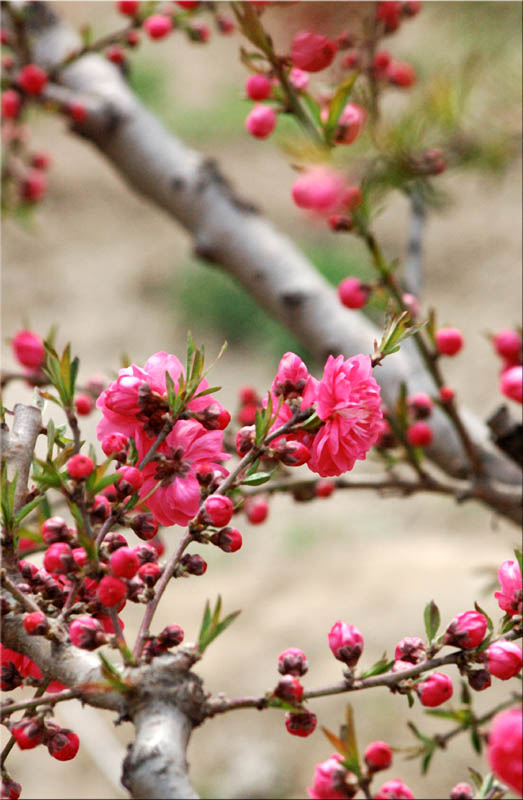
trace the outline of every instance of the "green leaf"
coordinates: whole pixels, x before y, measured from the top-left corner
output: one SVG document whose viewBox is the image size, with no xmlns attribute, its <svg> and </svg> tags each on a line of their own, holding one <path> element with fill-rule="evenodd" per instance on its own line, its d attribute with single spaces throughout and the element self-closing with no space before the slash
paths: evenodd
<svg viewBox="0 0 523 800">
<path fill-rule="evenodd" d="M 409 708 L 411 708 L 413 707 L 415 703 L 414 698 L 412 694 L 413 693 L 409 691 L 408 693 L 407 691 L 407 699 Z"/>
<path fill-rule="evenodd" d="M 43 501 L 45 495 L 39 495 L 31 501 L 23 506 L 16 515 L 15 522 L 17 525 L 32 511 Z"/>
<path fill-rule="evenodd" d="M 436 749 L 436 745 L 434 743 L 429 749 L 428 747 L 422 759 L 421 768 L 422 774 L 425 775 L 429 768 L 430 762 L 434 754 Z"/>
<path fill-rule="evenodd" d="M 440 613 L 438 607 L 432 599 L 426 606 L 424 612 L 424 618 L 425 628 L 429 644 L 431 644 L 440 626 Z"/>
<path fill-rule="evenodd" d="M 245 477 L 242 481 L 242 485 L 255 486 L 260 485 L 269 481 L 271 477 L 271 473 L 265 472 L 258 472 L 251 475 Z"/>
<path fill-rule="evenodd" d="M 476 727 L 472 727 L 470 732 L 471 740 L 472 745 L 475 751 L 480 755 L 482 751 L 482 745 L 481 738 L 478 731 Z"/>
<path fill-rule="evenodd" d="M 516 548 L 514 551 L 515 556 L 520 568 L 520 570 L 523 574 L 523 553 L 521 549 Z"/>
<path fill-rule="evenodd" d="M 432 746 L 433 740 L 425 735 L 421 733 L 414 723 L 408 720 L 407 725 L 411 731 L 412 731 L 416 738 L 423 742 L 424 745 L 428 747 Z"/>
<path fill-rule="evenodd" d="M 342 729 L 342 738 L 346 745 L 346 755 L 345 762 L 349 770 L 359 777 L 361 776 L 361 769 L 359 757 L 353 711 L 351 704 L 347 704 L 346 709 L 346 722 Z"/>
<path fill-rule="evenodd" d="M 475 787 L 479 790 L 483 783 L 483 779 L 480 773 L 476 770 L 468 766 L 468 770 L 472 781 Z"/>
<path fill-rule="evenodd" d="M 347 750 L 346 743 L 343 741 L 329 730 L 323 726 L 321 726 L 321 730 L 334 747 L 336 751 L 345 757 L 347 756 Z"/>
<path fill-rule="evenodd" d="M 124 680 L 118 671 L 101 651 L 98 651 L 98 655 L 102 663 L 101 666 L 101 671 L 103 676 L 115 691 L 124 693 L 129 691 L 133 688 L 132 685 Z"/>
<path fill-rule="evenodd" d="M 492 634 L 494 629 L 494 626 L 492 620 L 485 610 L 482 609 L 476 601 L 474 605 L 476 611 L 481 614 L 487 619 L 488 629 L 489 633 Z"/>
<path fill-rule="evenodd" d="M 196 346 L 194 340 L 190 331 L 187 331 L 187 346 L 186 367 L 186 371 L 185 373 L 188 380 L 189 377 L 194 354 L 196 351 Z"/>
<path fill-rule="evenodd" d="M 222 387 L 218 386 L 214 386 L 206 389 L 200 392 L 197 393 L 199 394 L 194 395 L 194 399 L 208 395 L 221 390 Z"/>
<path fill-rule="evenodd" d="M 222 600 L 219 594 L 213 613 L 211 613 L 210 606 L 208 600 L 206 603 L 198 640 L 198 649 L 200 653 L 203 653 L 210 643 L 220 635 L 236 618 L 241 613 L 239 610 L 232 612 L 221 620 L 219 619 L 221 611 Z"/>
<path fill-rule="evenodd" d="M 331 103 L 327 122 L 325 126 L 325 137 L 330 144 L 334 132 L 338 123 L 339 118 L 350 96 L 356 80 L 359 75 L 359 71 L 355 71 L 350 77 L 339 86 Z"/>
<path fill-rule="evenodd" d="M 394 664 L 394 660 L 388 660 L 385 653 L 384 653 L 380 660 L 375 663 L 375 664 L 365 671 L 359 676 L 361 679 L 381 674 L 386 672 L 390 670 Z"/>
<path fill-rule="evenodd" d="M 321 116 L 321 108 L 307 92 L 304 92 L 299 95 L 306 106 L 314 121 L 318 125 L 322 125 Z"/>
</svg>

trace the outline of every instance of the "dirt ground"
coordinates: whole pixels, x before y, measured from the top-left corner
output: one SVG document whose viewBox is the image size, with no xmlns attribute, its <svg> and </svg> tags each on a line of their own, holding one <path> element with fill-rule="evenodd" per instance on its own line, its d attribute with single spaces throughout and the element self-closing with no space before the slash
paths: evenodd
<svg viewBox="0 0 523 800">
<path fill-rule="evenodd" d="M 244 609 L 238 620 L 209 650 L 198 669 L 210 691 L 237 695 L 262 693 L 275 685 L 277 655 L 287 646 L 299 646 L 308 654 L 310 669 L 304 684 L 310 687 L 337 681 L 341 673 L 327 646 L 326 633 L 337 618 L 356 624 L 365 636 L 364 664 L 369 665 L 405 635 L 423 635 L 422 607 L 434 597 L 445 620 L 472 606 L 474 598 L 497 618 L 497 606 L 491 594 L 481 595 L 496 565 L 510 557 L 519 531 L 475 505 L 458 506 L 436 497 L 387 499 L 356 492 L 305 505 L 292 505 L 285 497 L 272 501 L 269 521 L 255 528 L 240 520 L 245 545 L 235 556 L 204 551 L 210 565 L 205 576 L 174 584 L 159 611 L 156 627 L 175 622 L 184 627 L 187 642 L 195 639 L 205 600 L 221 593 L 225 610 Z M 183 355 L 185 332 L 166 299 L 166 289 L 192 249 L 187 234 L 132 192 L 90 146 L 70 136 L 58 119 L 41 117 L 34 127 L 35 144 L 53 153 L 49 195 L 29 230 L 8 219 L 3 227 L 3 365 L 14 366 L 6 338 L 26 324 L 43 335 L 57 321 L 61 343 L 69 340 L 81 358 L 83 379 L 97 371 L 111 375 L 124 351 L 138 364 L 159 349 Z M 521 312 L 521 166 L 516 162 L 502 179 L 462 172 L 439 178 L 454 200 L 448 211 L 430 218 L 425 242 L 426 270 L 424 296 L 439 309 L 441 322 L 460 325 L 468 343 L 463 355 L 448 364 L 448 381 L 483 419 L 501 402 L 497 390 L 497 364 L 484 333 L 518 323 Z M 319 731 L 304 741 L 287 735 L 279 712 L 240 711 L 211 721 L 194 733 L 188 752 L 194 784 L 204 797 L 301 798 L 311 780 L 314 764 L 330 755 L 332 747 Z M 121 758 L 133 732 L 127 723 L 115 729 L 109 715 L 63 703 L 57 711 L 57 721 L 78 731 L 83 745 L 74 762 L 55 763 L 43 748 L 10 756 L 12 772 L 27 798 L 95 798 L 128 796 L 118 783 Z M 238 189 L 256 202 L 287 234 L 303 236 L 303 219 L 288 200 L 293 173 L 270 142 L 256 143 L 240 133 L 236 139 L 204 142 L 203 149 L 217 158 Z M 176 48 L 159 48 L 151 57 L 172 61 L 171 101 L 184 115 L 209 102 L 220 87 L 243 86 L 244 74 L 224 40 L 202 50 L 199 62 L 188 45 L 178 39 Z M 417 707 L 408 718 L 406 699 L 381 690 L 351 696 L 361 750 L 376 737 L 400 749 L 415 743 L 405 721 L 410 717 L 426 732 L 446 731 L 445 723 L 426 716 Z M 383 779 L 402 777 L 419 797 L 443 797 L 457 781 L 468 779 L 467 766 L 486 772 L 485 764 L 463 736 L 447 754 L 436 754 L 428 779 L 421 779 L 418 761 L 406 761 L 400 751 Z M 276 362 L 264 361 L 241 348 L 230 348 L 215 369 L 213 382 L 224 386 L 222 403 L 234 408 L 236 387 L 248 381 L 263 391 L 273 377 Z M 396 199 L 379 220 L 376 228 L 390 256 L 404 253 L 407 208 Z M 343 720 L 346 698 L 336 697 L 310 703 L 322 724 L 335 731 Z M 401 41 L 407 52 L 425 47 L 432 31 L 421 15 Z M 498 680 L 492 689 L 474 698 L 479 713 L 494 705 L 507 691 Z M 73 20 L 92 18 L 94 3 L 56 3 Z M 96 3 L 97 24 L 115 21 L 110 3 Z M 31 398 L 30 390 L 15 386 L 7 392 L 6 405 Z M 131 639 L 140 617 L 131 603 L 123 615 Z M 355 476 L 371 475 L 378 467 L 371 460 L 354 469 Z M 170 550 L 181 535 L 173 528 L 165 536 Z M 84 425 L 87 435 L 94 434 L 95 416 Z M 221 345 L 206 335 L 209 353 Z M 192 333 L 201 340 L 196 321 Z"/>
</svg>

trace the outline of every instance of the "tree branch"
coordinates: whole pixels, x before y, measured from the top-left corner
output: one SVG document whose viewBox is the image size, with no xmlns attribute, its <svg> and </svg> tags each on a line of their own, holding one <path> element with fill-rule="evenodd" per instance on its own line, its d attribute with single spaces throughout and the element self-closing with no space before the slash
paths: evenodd
<svg viewBox="0 0 523 800">
<path fill-rule="evenodd" d="M 257 300 L 263 308 L 289 328 L 315 356 L 324 361 L 329 353 L 349 355 L 370 350 L 378 330 L 362 315 L 347 311 L 338 301 L 335 291 L 286 237 L 281 234 L 246 201 L 236 196 L 213 162 L 187 147 L 168 132 L 138 101 L 117 69 L 100 55 L 88 54 L 60 71 L 61 87 L 51 87 L 50 91 L 67 89 L 86 101 L 88 119 L 72 129 L 96 145 L 130 185 L 182 224 L 194 238 L 196 253 L 228 270 Z M 482 501 L 514 522 L 521 519 L 521 503 L 519 497 L 514 503 L 498 496 L 496 481 L 520 485 L 521 474 L 516 465 L 492 446 L 486 426 L 477 418 L 466 413 L 467 426 L 479 450 L 492 488 Z M 78 36 L 44 3 L 32 3 L 28 23 L 34 36 L 34 59 L 50 71 L 79 45 Z M 377 372 L 385 400 L 389 404 L 395 401 L 401 382 L 406 381 L 410 392 L 436 390 L 411 342 L 406 342 L 402 352 L 387 360 Z M 434 442 L 428 450 L 429 455 L 446 473 L 459 476 L 467 466 L 466 454 L 448 419 L 437 410 L 433 416 Z"/>
<path fill-rule="evenodd" d="M 27 486 L 36 440 L 42 428 L 41 412 L 37 407 L 19 403 L 15 405 L 13 425 L 10 431 L 2 430 L 1 445 L 1 451 L 7 465 L 8 479 L 12 480 L 17 473 L 13 512 L 15 516 L 24 504 L 27 491 Z"/>
</svg>

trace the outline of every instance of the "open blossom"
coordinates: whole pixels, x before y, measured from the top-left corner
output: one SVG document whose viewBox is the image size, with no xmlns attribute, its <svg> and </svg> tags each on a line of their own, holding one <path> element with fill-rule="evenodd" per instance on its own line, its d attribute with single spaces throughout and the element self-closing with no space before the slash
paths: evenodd
<svg viewBox="0 0 523 800">
<path fill-rule="evenodd" d="M 495 593 L 495 596 L 501 609 L 511 616 L 521 613 L 522 606 L 523 588 L 521 570 L 517 561 L 508 560 L 502 563 L 498 571 L 498 579 L 501 586 L 501 591 Z"/>
<path fill-rule="evenodd" d="M 145 427 L 151 439 L 157 434 L 163 424 L 162 415 L 168 410 L 167 401 L 167 391 L 165 373 L 168 372 L 173 381 L 176 392 L 180 376 L 184 373 L 182 365 L 176 356 L 161 351 L 152 355 L 146 362 L 143 368 L 134 365 L 120 370 L 117 380 L 111 383 L 100 395 L 96 404 L 102 411 L 103 417 L 97 427 L 98 440 L 103 440 L 108 434 L 115 433 L 136 437 L 136 429 Z M 190 400 L 188 407 L 194 412 L 198 412 L 214 404 L 221 410 L 221 406 L 211 394 Z M 204 378 L 198 387 L 196 394 L 208 388 L 208 383 Z"/>
<path fill-rule="evenodd" d="M 364 459 L 371 446 L 378 440 L 382 427 L 382 417 L 380 390 L 371 373 L 371 362 L 368 356 L 358 355 L 346 360 L 341 355 L 336 358 L 330 355 L 325 366 L 323 376 L 318 385 L 317 414 L 325 423 L 316 434 L 314 439 L 311 459 L 308 463 L 309 468 L 323 477 L 335 476 L 352 469 L 356 460 Z"/>
<path fill-rule="evenodd" d="M 515 792 L 520 796 L 523 792 L 522 763 L 522 729 L 523 715 L 521 709 L 513 709 L 503 712 L 494 717 L 489 735 L 489 741 L 487 757 L 491 767 L 495 774 Z"/>
<path fill-rule="evenodd" d="M 314 800 L 342 800 L 347 797 L 347 793 L 344 789 L 344 779 L 347 774 L 347 770 L 342 765 L 343 757 L 338 753 L 334 753 L 325 761 L 315 765 L 314 777 L 312 786 L 307 787 L 307 792 L 310 798 Z"/>
<path fill-rule="evenodd" d="M 163 525 L 186 524 L 197 514 L 200 503 L 200 487 L 196 475 L 200 463 L 211 463 L 219 469 L 223 460 L 229 458 L 228 454 L 222 450 L 222 431 L 207 431 L 200 423 L 190 420 L 181 420 L 176 423 L 173 429 L 159 447 L 157 453 L 162 456 L 161 460 L 149 462 L 143 469 L 144 482 L 140 490 L 140 497 L 145 497 L 159 481 L 160 485 L 146 502 L 158 522 Z M 138 429 L 136 441 L 139 461 L 145 456 L 153 443 L 142 430 Z"/>
</svg>

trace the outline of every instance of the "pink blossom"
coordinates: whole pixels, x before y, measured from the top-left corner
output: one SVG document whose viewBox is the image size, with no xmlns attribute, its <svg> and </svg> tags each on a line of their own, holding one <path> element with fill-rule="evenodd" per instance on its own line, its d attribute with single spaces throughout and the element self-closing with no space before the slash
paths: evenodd
<svg viewBox="0 0 523 800">
<path fill-rule="evenodd" d="M 501 609 L 511 616 L 515 615 L 516 613 L 521 614 L 521 610 L 523 590 L 521 571 L 517 561 L 508 560 L 502 563 L 498 571 L 498 579 L 501 586 L 501 591 L 494 594 Z"/>
<path fill-rule="evenodd" d="M 118 433 L 136 438 L 136 430 L 145 426 L 148 434 L 153 437 L 160 431 L 154 428 L 163 425 L 163 421 L 157 422 L 155 418 L 159 412 L 167 411 L 167 391 L 165 375 L 167 371 L 173 381 L 175 392 L 178 388 L 180 376 L 185 375 L 182 365 L 176 356 L 161 351 L 152 355 L 146 362 L 143 368 L 134 365 L 120 370 L 117 380 L 111 383 L 99 396 L 96 404 L 102 411 L 103 417 L 97 427 L 97 438 L 102 441 L 107 434 Z M 194 412 L 198 412 L 215 403 L 219 411 L 222 407 L 211 394 L 201 397 L 192 399 L 187 406 Z M 208 383 L 205 379 L 198 385 L 195 395 L 209 387 Z"/>
<path fill-rule="evenodd" d="M 323 477 L 335 476 L 352 469 L 356 460 L 363 460 L 371 446 L 378 440 L 382 427 L 382 416 L 380 390 L 371 373 L 371 362 L 368 356 L 358 355 L 346 360 L 341 355 L 336 358 L 330 355 L 325 366 L 323 376 L 318 385 L 317 414 L 325 423 L 314 436 L 312 456 L 308 464 L 309 468 Z"/>
<path fill-rule="evenodd" d="M 489 743 L 487 757 L 492 769 L 497 776 L 520 796 L 523 792 L 522 767 L 522 729 L 523 715 L 520 709 L 512 709 L 499 714 L 494 718 L 489 735 Z"/>
<path fill-rule="evenodd" d="M 356 626 L 342 621 L 337 621 L 332 627 L 328 634 L 329 646 L 335 658 L 343 662 L 349 666 L 355 666 L 360 657 L 364 647 L 364 640 L 362 634 Z"/>
<path fill-rule="evenodd" d="M 378 793 L 374 796 L 375 800 L 412 800 L 414 795 L 408 786 L 399 779 L 392 779 L 383 784 Z"/>
<path fill-rule="evenodd" d="M 200 423 L 190 420 L 180 420 L 158 448 L 158 453 L 164 457 L 160 462 L 152 461 L 143 468 L 144 482 L 140 490 L 140 498 L 149 493 L 160 480 L 161 484 L 146 502 L 158 522 L 163 525 L 186 524 L 197 514 L 200 503 L 200 486 L 196 477 L 198 465 L 203 462 L 211 462 L 216 468 L 220 468 L 220 462 L 228 458 L 228 454 L 222 450 L 222 431 L 207 431 Z M 139 428 L 136 439 L 139 461 L 145 456 L 153 443 Z"/>
<path fill-rule="evenodd" d="M 286 399 L 296 397 L 301 395 L 304 399 L 302 403 L 302 407 L 309 407 L 315 400 L 318 381 L 310 375 L 306 366 L 300 357 L 291 352 L 287 352 L 282 357 L 278 366 L 277 372 L 272 384 L 271 389 L 273 395 L 277 396 L 282 395 Z"/>
<path fill-rule="evenodd" d="M 343 757 L 338 753 L 334 753 L 330 758 L 323 762 L 316 764 L 312 786 L 307 788 L 308 796 L 314 800 L 342 800 L 347 797 L 347 792 L 343 789 L 343 784 L 347 771 L 342 765 Z"/>
</svg>

